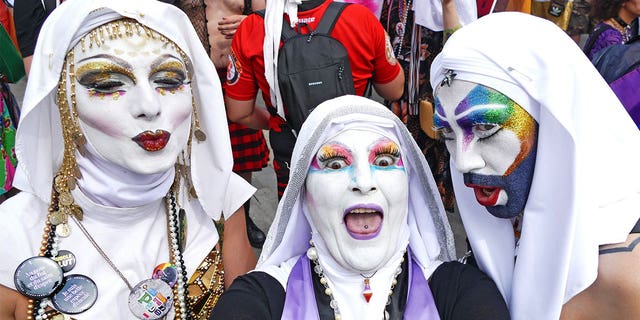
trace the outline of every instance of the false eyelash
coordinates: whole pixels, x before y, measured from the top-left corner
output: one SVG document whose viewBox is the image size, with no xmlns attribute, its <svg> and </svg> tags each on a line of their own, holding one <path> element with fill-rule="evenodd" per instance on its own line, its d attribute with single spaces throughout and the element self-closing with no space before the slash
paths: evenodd
<svg viewBox="0 0 640 320">
<path fill-rule="evenodd" d="M 333 150 L 328 150 L 330 151 L 326 151 L 319 155 L 317 159 L 320 162 L 324 162 L 331 159 L 340 159 L 345 160 L 348 158 L 342 154 L 337 152 Z"/>
<path fill-rule="evenodd" d="M 387 154 L 391 155 L 395 157 L 399 157 L 400 156 L 400 152 L 399 147 L 395 144 L 389 144 L 382 146 L 375 150 L 375 155 Z"/>
</svg>

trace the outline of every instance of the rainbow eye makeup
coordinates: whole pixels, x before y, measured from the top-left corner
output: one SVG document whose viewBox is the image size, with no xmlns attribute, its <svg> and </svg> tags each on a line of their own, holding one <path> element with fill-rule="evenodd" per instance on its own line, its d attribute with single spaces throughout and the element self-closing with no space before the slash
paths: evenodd
<svg viewBox="0 0 640 320">
<path fill-rule="evenodd" d="M 391 168 L 403 167 L 403 163 L 401 157 L 400 149 L 398 145 L 394 142 L 390 140 L 386 139 L 381 139 L 375 143 L 369 155 L 369 163 L 373 165 L 378 167 Z"/>
<path fill-rule="evenodd" d="M 340 143 L 336 142 L 332 142 L 322 146 L 317 153 L 310 166 L 310 170 L 314 171 L 325 170 L 340 170 L 352 166 L 354 162 L 354 151 Z M 373 142 L 371 146 L 362 151 L 362 155 L 367 157 L 368 165 L 375 169 L 394 169 L 403 168 L 400 149 L 396 143 L 386 138 L 382 138 Z"/>
<path fill-rule="evenodd" d="M 319 150 L 311 165 L 311 170 L 318 170 L 327 169 L 338 170 L 349 166 L 353 163 L 353 159 L 352 152 L 345 146 L 341 144 L 337 143 L 331 143 L 322 146 Z"/>
<path fill-rule="evenodd" d="M 443 133 L 445 140 L 455 140 L 456 136 L 453 130 L 461 130 L 462 146 L 465 150 L 474 140 L 479 143 L 491 138 L 503 130 L 512 131 L 520 142 L 520 151 L 512 165 L 506 170 L 505 174 L 509 174 L 530 152 L 535 142 L 535 137 L 537 130 L 537 124 L 531 115 L 514 101 L 498 91 L 482 85 L 477 85 L 453 108 L 453 115 L 446 115 L 444 107 L 438 98 L 435 99 L 436 113 L 434 117 L 434 126 Z M 447 121 L 455 121 L 454 125 Z"/>
</svg>

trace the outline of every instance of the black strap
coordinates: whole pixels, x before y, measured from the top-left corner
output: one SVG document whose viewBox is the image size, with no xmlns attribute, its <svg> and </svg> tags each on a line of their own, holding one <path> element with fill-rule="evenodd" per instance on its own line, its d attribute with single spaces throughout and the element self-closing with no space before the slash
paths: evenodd
<svg viewBox="0 0 640 320">
<path fill-rule="evenodd" d="M 244 6 L 242 15 L 248 15 L 253 12 L 252 4 L 252 0 L 244 0 Z"/>
<path fill-rule="evenodd" d="M 341 2 L 331 2 L 327 9 L 323 15 L 316 29 L 316 32 L 322 34 L 330 34 L 339 16 L 349 3 Z"/>
<path fill-rule="evenodd" d="M 299 34 L 289 25 L 285 19 L 283 19 L 282 22 L 282 26 L 281 37 L 282 41 L 285 41 Z M 274 1 L 278 1 L 280 0 L 276 0 Z M 311 30 L 310 28 L 309 26 L 309 30 Z M 272 1 L 274 0 L 269 0 Z"/>
<path fill-rule="evenodd" d="M 327 8 L 320 21 L 317 28 L 316 27 L 315 33 L 320 34 L 330 34 L 335 25 L 339 16 L 349 3 L 341 2 L 331 2 Z M 283 23 L 281 37 L 283 41 L 299 34 L 283 19 Z M 253 11 L 264 19 L 265 15 L 265 10 Z"/>
<path fill-rule="evenodd" d="M 593 31 L 583 49 L 583 52 L 588 55 L 591 50 L 595 44 L 595 42 L 600 36 L 603 32 L 609 29 L 613 29 L 613 27 L 607 24 L 604 24 L 597 28 Z"/>
</svg>

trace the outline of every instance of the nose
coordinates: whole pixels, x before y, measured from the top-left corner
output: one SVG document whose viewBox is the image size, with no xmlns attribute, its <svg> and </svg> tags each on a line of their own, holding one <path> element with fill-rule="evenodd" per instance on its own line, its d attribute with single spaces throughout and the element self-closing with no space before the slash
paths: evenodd
<svg viewBox="0 0 640 320">
<path fill-rule="evenodd" d="M 478 152 L 473 144 L 469 145 L 465 145 L 465 143 L 461 141 L 463 139 L 457 139 L 456 144 L 455 151 L 450 154 L 454 158 L 454 162 L 459 172 L 465 173 L 480 169 L 485 166 L 485 162 L 481 154 Z"/>
<path fill-rule="evenodd" d="M 369 193 L 377 190 L 377 186 L 375 181 L 372 175 L 373 173 L 368 163 L 355 166 L 352 176 L 350 189 L 354 192 L 358 192 L 362 194 L 369 194 Z"/>
<path fill-rule="evenodd" d="M 155 88 L 146 83 L 141 83 L 139 89 L 139 99 L 135 100 L 134 104 L 132 108 L 132 116 L 138 119 L 147 120 L 153 120 L 157 118 L 161 115 L 161 107 L 160 102 L 157 97 L 159 93 L 156 92 Z"/>
</svg>

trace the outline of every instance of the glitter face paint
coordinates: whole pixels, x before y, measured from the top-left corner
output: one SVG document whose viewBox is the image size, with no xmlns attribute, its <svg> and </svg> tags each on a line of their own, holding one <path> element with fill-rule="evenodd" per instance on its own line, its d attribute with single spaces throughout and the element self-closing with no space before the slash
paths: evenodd
<svg viewBox="0 0 640 320">
<path fill-rule="evenodd" d="M 76 81 L 75 89 L 76 105 L 80 127 L 90 144 L 101 158 L 137 173 L 148 174 L 163 172 L 172 167 L 178 154 L 186 147 L 191 125 L 192 99 L 188 76 L 187 63 L 183 58 L 183 54 L 173 45 L 158 34 L 151 32 L 134 32 L 113 38 L 107 38 L 104 42 L 95 40 L 96 32 L 91 33 L 94 45 L 82 48 L 82 40 L 74 49 L 74 76 L 70 81 Z M 132 56 L 128 54 L 131 48 L 138 48 L 151 54 Z M 122 22 L 114 21 L 109 24 L 117 24 Z"/>
<path fill-rule="evenodd" d="M 515 102 L 502 94 L 488 87 L 458 80 L 452 82 L 451 86 L 439 88 L 436 98 L 436 113 L 434 117 L 434 125 L 441 131 L 458 170 L 463 173 L 465 183 L 474 190 L 478 202 L 486 207 L 489 212 L 495 216 L 503 218 L 510 218 L 520 213 L 524 209 L 531 184 L 535 162 L 537 135 L 537 123 L 526 111 Z"/>
<path fill-rule="evenodd" d="M 324 241 L 335 260 L 346 268 L 363 271 L 374 270 L 385 263 L 395 253 L 397 241 L 402 229 L 407 223 L 408 197 L 408 177 L 402 162 L 400 147 L 392 140 L 375 132 L 359 129 L 347 129 L 322 145 L 316 154 L 309 169 L 305 185 L 305 214 Z"/>
</svg>

